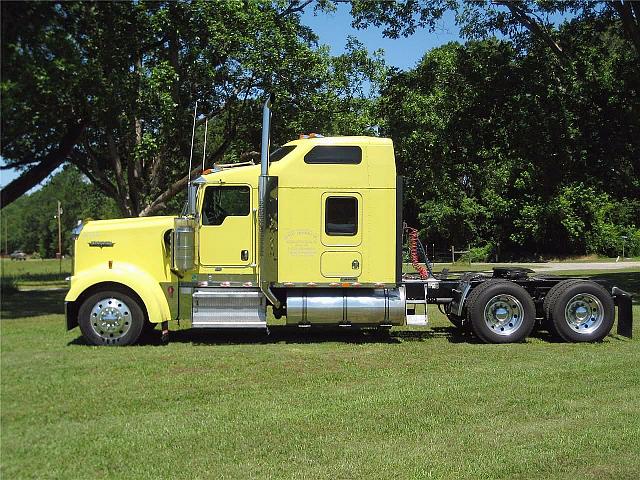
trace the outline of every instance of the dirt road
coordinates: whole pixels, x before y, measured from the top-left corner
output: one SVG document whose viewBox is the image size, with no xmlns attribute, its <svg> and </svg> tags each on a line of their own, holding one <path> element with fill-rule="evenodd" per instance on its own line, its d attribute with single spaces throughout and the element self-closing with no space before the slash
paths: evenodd
<svg viewBox="0 0 640 480">
<path fill-rule="evenodd" d="M 516 264 L 519 266 L 530 268 L 537 272 L 542 272 L 559 271 L 563 270 L 567 271 L 574 270 L 608 270 L 631 269 L 640 271 L 640 262 L 636 261 L 627 261 L 623 262 L 594 262 L 556 263 L 528 263 Z"/>
</svg>

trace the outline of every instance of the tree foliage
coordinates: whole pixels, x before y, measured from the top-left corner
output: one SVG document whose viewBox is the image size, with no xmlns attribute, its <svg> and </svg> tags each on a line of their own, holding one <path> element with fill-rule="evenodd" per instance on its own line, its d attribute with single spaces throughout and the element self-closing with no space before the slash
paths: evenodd
<svg viewBox="0 0 640 480">
<path fill-rule="evenodd" d="M 255 159 L 259 150 L 261 105 L 265 92 L 276 93 L 272 142 L 276 146 L 306 131 L 328 135 L 373 134 L 375 124 L 395 142 L 399 172 L 406 177 L 406 219 L 420 224 L 431 242 L 441 247 L 473 245 L 473 255 L 503 258 L 543 254 L 620 253 L 623 236 L 632 255 L 640 253 L 640 75 L 637 68 L 640 49 L 640 2 L 413 0 L 386 2 L 363 0 L 195 1 L 188 2 L 42 3 L 2 3 L 2 156 L 8 168 L 21 169 L 25 174 L 2 191 L 3 207 L 68 159 L 125 216 L 178 211 L 187 176 L 194 105 L 199 102 L 193 166 L 200 170 L 206 120 L 208 124 L 206 165 Z M 412 34 L 420 28 L 435 31 L 444 15 L 453 13 L 467 44 L 451 43 L 427 52 L 416 68 L 405 72 L 386 69 L 381 51 L 370 54 L 356 38 L 349 38 L 345 54 L 334 57 L 299 20 L 302 9 L 330 10 L 340 3 L 350 3 L 355 26 L 380 25 L 390 37 Z M 49 204 L 53 199 L 78 186 L 83 195 L 109 205 L 71 169 L 55 183 L 3 210 L 14 225 L 35 226 L 42 233 L 15 238 L 15 247 L 52 254 L 51 211 L 33 206 Z M 93 212 L 110 217 L 110 207 Z M 559 15 L 568 20 L 557 27 Z"/>
<path fill-rule="evenodd" d="M 63 170 L 52 176 L 42 188 L 30 194 L 25 195 L 2 210 L 2 251 L 9 253 L 15 250 L 21 250 L 30 254 L 35 253 L 44 258 L 54 257 L 58 249 L 57 201 L 61 202 L 63 212 L 61 216 L 62 246 L 63 254 L 71 254 L 71 231 L 79 220 L 114 218 L 118 216 L 118 210 L 114 201 L 103 194 L 93 185 L 73 166 L 67 165 Z"/>
<path fill-rule="evenodd" d="M 67 157 L 105 193 L 116 201 L 123 215 L 148 215 L 162 211 L 186 184 L 194 105 L 198 100 L 198 148 L 201 152 L 205 119 L 209 119 L 207 166 L 227 155 L 240 156 L 258 148 L 260 96 L 270 91 L 289 105 L 282 113 L 293 114 L 291 124 L 280 127 L 277 136 L 298 128 L 304 112 L 320 128 L 328 127 L 335 118 L 355 118 L 364 107 L 360 98 L 354 98 L 352 81 L 381 67 L 380 61 L 371 63 L 358 42 L 352 42 L 344 58 L 330 58 L 326 49 L 315 48 L 315 35 L 300 23 L 296 2 L 240 1 L 194 1 L 190 2 L 40 3 L 16 4 L 3 2 L 2 156 L 8 161 L 6 167 L 49 172 Z M 61 141 L 78 128 L 82 131 L 53 161 L 45 162 L 51 152 L 59 152 Z M 353 129 L 361 128 L 363 123 L 342 121 Z M 323 112 L 309 107 L 315 104 L 323 104 Z M 2 195 L 5 202 L 12 200 L 11 195 Z M 201 165 L 198 153 L 194 165 Z"/>
<path fill-rule="evenodd" d="M 502 257 L 534 254 L 605 253 L 611 255 L 621 252 L 621 236 L 637 238 L 640 221 L 640 121 L 637 93 L 640 87 L 635 58 L 609 17 L 571 21 L 557 33 L 560 42 L 580 51 L 573 64 L 585 80 L 577 81 L 574 73 L 553 67 L 553 52 L 532 40 L 524 55 L 509 42 L 497 40 L 472 41 L 464 45 L 452 43 L 428 52 L 414 71 L 397 73 L 390 79 L 381 101 L 386 133 L 395 139 L 400 169 L 407 178 L 411 213 L 420 220 L 430 240 L 441 245 L 491 245 L 495 255 Z"/>
<path fill-rule="evenodd" d="M 462 36 L 468 39 L 482 39 L 498 34 L 511 39 L 516 47 L 527 48 L 533 39 L 538 43 L 547 47 L 559 63 L 566 67 L 570 66 L 575 53 L 571 46 L 558 39 L 553 20 L 553 16 L 566 15 L 584 20 L 614 15 L 619 18 L 618 27 L 634 48 L 636 56 L 640 57 L 640 4 L 627 0 L 605 2 L 577 0 L 403 0 L 384 2 L 373 0 L 327 1 L 323 4 L 325 8 L 331 8 L 331 4 L 350 3 L 355 27 L 363 28 L 372 25 L 383 27 L 385 35 L 392 38 L 411 35 L 419 29 L 426 29 L 431 32 L 435 31 L 446 12 L 453 12 Z"/>
</svg>

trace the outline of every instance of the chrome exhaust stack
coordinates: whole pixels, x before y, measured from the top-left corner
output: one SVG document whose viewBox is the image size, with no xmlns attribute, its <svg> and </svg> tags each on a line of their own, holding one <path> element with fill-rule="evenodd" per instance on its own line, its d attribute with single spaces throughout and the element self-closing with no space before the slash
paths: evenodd
<svg viewBox="0 0 640 480">
<path fill-rule="evenodd" d="M 275 308 L 279 308 L 281 304 L 270 288 L 269 282 L 263 279 L 262 270 L 264 265 L 265 251 L 265 241 L 267 189 L 269 166 L 269 159 L 270 141 L 271 105 L 274 97 L 271 93 L 263 105 L 262 135 L 261 146 L 261 172 L 258 184 L 259 208 L 258 212 L 259 226 L 259 280 L 260 288 L 265 297 L 270 301 Z"/>
<path fill-rule="evenodd" d="M 268 176 L 269 159 L 270 137 L 271 104 L 273 100 L 273 94 L 270 94 L 263 106 L 262 134 L 261 153 L 261 176 Z"/>
</svg>

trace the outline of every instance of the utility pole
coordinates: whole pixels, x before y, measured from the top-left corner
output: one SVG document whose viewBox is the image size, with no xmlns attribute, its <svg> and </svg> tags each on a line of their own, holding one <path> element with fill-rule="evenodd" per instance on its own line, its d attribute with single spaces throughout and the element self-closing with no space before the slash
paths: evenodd
<svg viewBox="0 0 640 480">
<path fill-rule="evenodd" d="M 62 211 L 61 207 L 61 203 L 58 199 L 57 204 L 57 210 L 58 232 L 58 248 L 59 268 L 59 272 L 62 273 L 62 247 L 61 224 L 61 217 Z"/>
</svg>

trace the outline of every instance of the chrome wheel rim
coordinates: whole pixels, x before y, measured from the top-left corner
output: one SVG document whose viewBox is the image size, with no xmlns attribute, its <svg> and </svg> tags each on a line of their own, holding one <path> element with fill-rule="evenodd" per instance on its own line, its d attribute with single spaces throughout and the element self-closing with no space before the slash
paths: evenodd
<svg viewBox="0 0 640 480">
<path fill-rule="evenodd" d="M 93 306 L 90 315 L 90 324 L 95 334 L 99 336 L 105 343 L 116 343 L 127 334 L 131 327 L 132 322 L 131 315 L 131 311 L 128 305 L 120 299 L 111 297 L 100 300 Z"/>
<path fill-rule="evenodd" d="M 565 310 L 565 319 L 570 328 L 577 333 L 584 334 L 590 334 L 599 328 L 604 319 L 604 309 L 600 300 L 594 295 L 586 293 L 581 293 L 571 298 L 567 303 Z"/>
<path fill-rule="evenodd" d="M 509 336 L 516 332 L 522 325 L 524 318 L 524 309 L 521 302 L 514 296 L 506 294 L 501 294 L 493 297 L 487 302 L 484 311 L 484 319 L 486 324 L 493 333 L 503 336 Z"/>
</svg>

